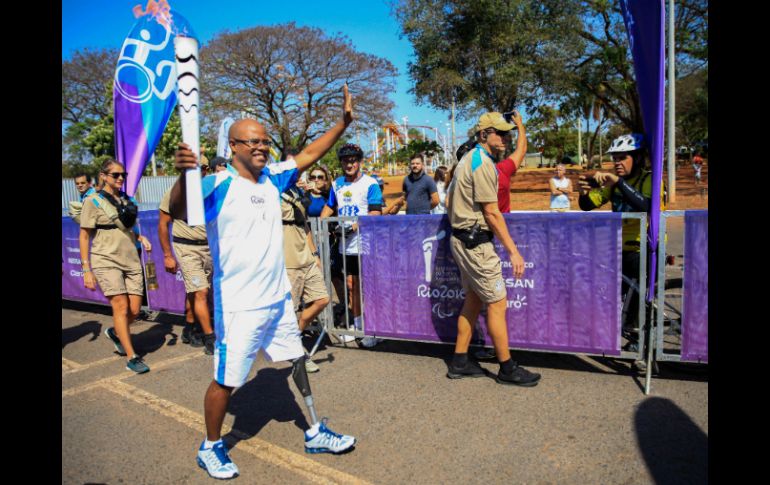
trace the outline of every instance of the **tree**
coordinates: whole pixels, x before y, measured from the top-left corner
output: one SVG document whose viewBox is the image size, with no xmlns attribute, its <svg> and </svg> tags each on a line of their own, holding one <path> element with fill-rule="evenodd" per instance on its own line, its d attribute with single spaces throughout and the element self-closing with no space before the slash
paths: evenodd
<svg viewBox="0 0 770 485">
<path fill-rule="evenodd" d="M 417 155 L 423 155 L 427 160 L 438 154 L 443 153 L 442 147 L 435 140 L 426 140 L 411 138 L 408 144 L 395 152 L 395 161 L 399 164 L 408 165 L 411 159 Z"/>
<path fill-rule="evenodd" d="M 280 152 L 293 143 L 300 148 L 324 132 L 341 118 L 342 86 L 347 82 L 354 101 L 354 111 L 358 123 L 364 127 L 376 127 L 389 118 L 394 104 L 388 99 L 388 94 L 395 91 L 396 68 L 385 59 L 355 51 L 348 38 L 341 35 L 327 36 L 320 29 L 309 27 L 298 27 L 293 23 L 280 25 L 259 27 L 220 34 L 201 50 L 202 77 L 203 109 L 207 118 L 215 122 L 225 116 L 243 113 L 255 117 L 266 125 L 269 135 Z"/>
<path fill-rule="evenodd" d="M 416 61 L 409 63 L 409 75 L 415 86 L 410 90 L 421 104 L 426 102 L 439 109 L 449 109 L 454 99 L 458 106 L 458 115 L 467 118 L 480 111 L 508 111 L 522 104 L 531 109 L 548 99 L 563 93 L 562 73 L 564 64 L 579 56 L 582 44 L 573 27 L 579 22 L 577 4 L 560 0 L 397 0 L 392 5 L 393 13 L 401 25 L 403 33 L 413 45 Z"/>
<path fill-rule="evenodd" d="M 708 141 L 708 75 L 707 70 L 703 69 L 678 80 L 676 88 L 676 138 L 683 144 L 691 147 L 701 142 Z"/>
</svg>

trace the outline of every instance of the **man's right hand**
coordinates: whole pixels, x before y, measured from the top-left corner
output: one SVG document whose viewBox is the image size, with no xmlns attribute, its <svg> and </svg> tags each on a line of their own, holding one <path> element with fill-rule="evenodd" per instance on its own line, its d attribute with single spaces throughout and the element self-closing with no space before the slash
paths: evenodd
<svg viewBox="0 0 770 485">
<path fill-rule="evenodd" d="M 513 277 L 517 279 L 521 279 L 524 274 L 524 260 L 520 253 L 516 252 L 514 254 L 510 255 L 510 259 L 512 264 L 512 269 Z"/>
<path fill-rule="evenodd" d="M 176 259 L 171 255 L 164 255 L 164 267 L 166 272 L 173 274 L 177 273 L 178 269 L 178 265 Z"/>
<path fill-rule="evenodd" d="M 175 153 L 175 160 L 174 165 L 177 170 L 181 171 L 189 169 L 195 169 L 198 165 L 198 159 L 187 144 L 180 142 L 178 146 L 178 149 Z"/>
<path fill-rule="evenodd" d="M 592 188 L 587 180 L 587 176 L 580 175 L 578 180 L 578 184 L 580 195 L 586 195 Z"/>
</svg>

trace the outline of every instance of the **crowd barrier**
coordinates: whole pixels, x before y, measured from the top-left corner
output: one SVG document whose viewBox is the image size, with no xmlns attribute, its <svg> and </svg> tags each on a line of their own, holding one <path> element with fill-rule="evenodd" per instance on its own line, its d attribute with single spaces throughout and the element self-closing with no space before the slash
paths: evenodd
<svg viewBox="0 0 770 485">
<path fill-rule="evenodd" d="M 635 219 L 646 228 L 647 214 L 600 212 L 519 212 L 504 214 L 507 227 L 526 262 L 523 279 L 513 279 L 509 258 L 497 240 L 494 245 L 503 263 L 503 277 L 507 289 L 509 345 L 514 349 L 650 360 L 654 350 L 657 359 L 707 363 L 707 211 L 670 211 L 662 217 L 661 234 L 665 234 L 665 217 L 684 214 L 686 223 L 684 307 L 682 326 L 683 344 L 680 356 L 662 352 L 661 331 L 654 332 L 654 344 L 644 356 L 641 344 L 635 352 L 621 350 L 621 220 Z M 344 318 L 335 320 L 331 304 L 318 317 L 324 331 L 333 335 L 374 336 L 392 339 L 453 344 L 456 334 L 456 320 L 464 298 L 459 272 L 450 252 L 450 228 L 446 215 L 310 219 L 311 229 L 323 263 L 324 276 L 330 296 L 335 294 L 331 271 L 332 248 L 329 243 L 330 224 L 358 222 L 362 246 L 358 258 L 361 271 L 360 286 L 363 327 L 356 331 L 348 314 L 348 291 L 336 296 L 344 309 Z M 180 274 L 166 274 L 157 230 L 158 212 L 156 208 L 139 212 L 140 231 L 152 242 L 153 252 L 142 252 L 142 264 L 149 258 L 155 263 L 159 289 L 147 291 L 147 308 L 177 314 L 184 314 L 184 285 Z M 62 299 L 108 304 L 101 292 L 83 288 L 78 241 L 79 227 L 68 217 L 62 216 Z M 473 341 L 492 346 L 484 325 L 478 325 Z M 645 305 L 639 305 L 639 340 L 645 342 Z M 646 281 L 647 264 L 640 264 L 639 281 Z M 348 270 L 342 257 L 342 282 Z M 642 246 L 641 262 L 646 262 L 646 246 Z M 656 328 L 660 328 L 662 315 L 658 311 Z M 665 293 L 658 291 L 658 307 Z M 665 245 L 659 254 L 665 256 Z"/>
<path fill-rule="evenodd" d="M 674 361 L 700 363 L 708 363 L 708 210 L 690 210 L 686 211 L 666 211 L 661 214 L 660 233 L 666 234 L 669 219 L 673 217 L 684 217 L 684 268 L 680 292 L 665 289 L 665 265 L 663 259 L 666 253 L 666 245 L 671 242 L 663 239 L 658 261 L 658 284 L 656 294 L 656 326 L 655 330 L 656 342 L 656 361 Z M 667 331 L 672 335 L 678 335 L 680 344 L 679 349 L 667 346 L 664 340 Z M 664 319 L 667 315 L 670 324 L 668 330 L 664 326 Z M 673 316 L 680 320 L 679 329 L 675 328 L 677 322 L 672 320 Z"/>
</svg>

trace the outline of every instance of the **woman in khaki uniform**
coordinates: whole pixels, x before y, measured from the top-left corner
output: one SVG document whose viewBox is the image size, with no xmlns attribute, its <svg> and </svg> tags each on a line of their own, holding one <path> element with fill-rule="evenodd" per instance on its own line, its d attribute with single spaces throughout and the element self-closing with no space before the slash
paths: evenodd
<svg viewBox="0 0 770 485">
<path fill-rule="evenodd" d="M 85 287 L 95 292 L 97 283 L 112 305 L 114 327 L 106 329 L 104 333 L 112 342 L 120 355 L 131 356 L 127 364 L 127 369 L 139 373 L 149 372 L 149 367 L 134 352 L 130 337 L 129 326 L 140 311 L 144 286 L 141 262 L 136 247 L 136 240 L 141 242 L 146 251 L 151 251 L 150 241 L 139 234 L 135 224 L 137 211 L 136 202 L 121 190 L 126 176 L 124 165 L 114 160 L 108 160 L 102 165 L 99 176 L 103 186 L 102 190 L 89 196 L 84 202 L 81 217 L 81 228 L 79 242 Z"/>
</svg>

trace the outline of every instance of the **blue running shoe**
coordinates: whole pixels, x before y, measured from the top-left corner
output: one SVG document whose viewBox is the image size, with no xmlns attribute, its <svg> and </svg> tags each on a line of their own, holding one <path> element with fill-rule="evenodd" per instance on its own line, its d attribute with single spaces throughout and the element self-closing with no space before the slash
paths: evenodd
<svg viewBox="0 0 770 485">
<path fill-rule="evenodd" d="M 197 462 L 200 467 L 206 470 L 209 475 L 213 478 L 220 479 L 229 479 L 237 477 L 239 473 L 237 466 L 233 463 L 228 454 L 224 442 L 220 440 L 209 449 L 204 449 L 205 439 L 199 449 L 197 456 Z"/>
<path fill-rule="evenodd" d="M 327 428 L 325 425 L 328 419 L 323 417 L 322 421 L 317 423 L 305 432 L 305 449 L 306 453 L 340 453 L 346 451 L 356 443 L 356 439 L 352 436 L 338 434 Z"/>
<path fill-rule="evenodd" d="M 126 356 L 127 354 L 119 339 L 115 333 L 114 328 L 110 327 L 104 330 L 104 334 L 108 337 L 113 344 L 117 353 L 122 356 Z"/>
<path fill-rule="evenodd" d="M 139 356 L 134 355 L 134 357 L 127 362 L 126 369 L 133 371 L 139 374 L 145 373 L 150 371 L 150 369 L 143 361 Z"/>
</svg>

